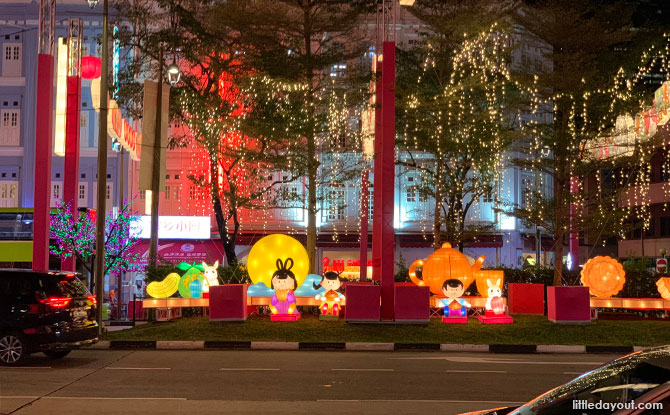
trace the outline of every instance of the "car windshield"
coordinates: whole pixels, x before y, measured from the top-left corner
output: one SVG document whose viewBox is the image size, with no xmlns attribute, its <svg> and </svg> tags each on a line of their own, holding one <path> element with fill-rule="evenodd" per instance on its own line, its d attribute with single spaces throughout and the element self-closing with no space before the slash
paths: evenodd
<svg viewBox="0 0 670 415">
<path fill-rule="evenodd" d="M 39 291 L 46 297 L 87 297 L 90 293 L 81 281 L 75 275 L 69 276 L 57 274 L 58 275 L 44 275 L 39 277 L 38 280 Z"/>
<path fill-rule="evenodd" d="M 515 415 L 552 415 L 581 414 L 585 411 L 574 405 L 572 401 L 591 402 L 628 403 L 660 385 L 670 381 L 670 347 L 663 347 L 633 354 L 613 361 L 600 368 L 587 373 L 562 386 L 558 387 L 531 401 L 511 413 Z M 598 410 L 590 410 L 589 414 L 599 413 Z M 611 414 L 611 410 L 607 409 L 601 412 Z"/>
</svg>

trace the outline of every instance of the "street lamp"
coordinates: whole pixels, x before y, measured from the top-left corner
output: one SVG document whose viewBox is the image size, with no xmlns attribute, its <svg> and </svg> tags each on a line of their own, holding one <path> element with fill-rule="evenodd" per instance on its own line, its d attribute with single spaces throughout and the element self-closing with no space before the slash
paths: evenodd
<svg viewBox="0 0 670 415">
<path fill-rule="evenodd" d="M 99 119 L 97 185 L 97 198 L 96 239 L 95 268 L 94 272 L 96 296 L 97 300 L 96 317 L 99 337 L 103 335 L 102 316 L 102 307 L 104 300 L 104 270 L 105 248 L 104 243 L 105 239 L 106 193 L 107 163 L 107 135 L 108 113 L 108 0 L 104 0 L 103 5 L 101 73 L 100 92 L 100 114 Z M 90 8 L 97 6 L 98 0 L 86 0 Z"/>
<path fill-rule="evenodd" d="M 173 63 L 168 66 L 167 70 L 168 82 L 173 86 L 174 86 L 179 82 L 181 74 L 180 70 L 178 66 L 174 60 Z"/>
</svg>

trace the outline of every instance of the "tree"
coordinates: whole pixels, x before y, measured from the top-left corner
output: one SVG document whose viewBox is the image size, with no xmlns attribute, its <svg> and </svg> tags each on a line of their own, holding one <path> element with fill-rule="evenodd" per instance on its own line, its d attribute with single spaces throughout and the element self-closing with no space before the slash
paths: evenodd
<svg viewBox="0 0 670 415">
<path fill-rule="evenodd" d="M 527 157 L 514 159 L 515 165 L 544 174 L 553 185 L 553 192 L 543 192 L 539 187 L 528 193 L 527 207 L 515 206 L 511 214 L 526 221 L 543 227 L 554 235 L 554 285 L 562 285 L 563 245 L 567 236 L 594 227 L 604 231 L 603 225 L 622 225 L 617 194 L 601 195 L 598 203 L 606 209 L 593 209 L 593 197 L 585 196 L 584 178 L 598 176 L 603 166 L 602 161 L 597 163 L 587 155 L 591 144 L 598 137 L 608 135 L 614 127 L 616 116 L 641 107 L 633 88 L 639 86 L 640 78 L 631 76 L 631 57 L 640 45 L 634 42 L 630 22 L 631 10 L 619 3 L 613 4 L 583 0 L 545 0 L 531 3 L 519 9 L 515 21 L 531 34 L 520 47 L 540 48 L 549 65 L 538 62 L 531 63 L 533 69 L 526 71 L 528 79 L 532 79 L 541 99 L 536 102 L 533 117 L 529 122 L 530 140 L 525 143 Z M 618 215 L 613 221 L 611 215 Z"/>
<path fill-rule="evenodd" d="M 296 123 L 292 117 L 281 117 L 292 121 L 286 126 L 276 126 L 280 129 L 287 127 L 294 128 L 302 134 L 303 150 L 292 154 L 293 165 L 303 167 L 306 180 L 307 246 L 311 271 L 315 266 L 317 227 L 317 216 L 320 201 L 328 194 L 318 193 L 321 187 L 344 182 L 355 175 L 352 169 L 343 168 L 344 165 L 352 165 L 350 157 L 338 157 L 359 145 L 355 140 L 343 140 L 339 144 L 329 140 L 340 127 L 332 126 L 332 103 L 344 100 L 345 84 L 331 82 L 345 75 L 340 68 L 347 67 L 347 77 L 355 72 L 347 62 L 353 58 L 359 58 L 370 44 L 361 40 L 367 35 L 369 39 L 373 35 L 360 30 L 365 26 L 362 18 L 376 7 L 376 2 L 359 0 L 262 0 L 251 2 L 237 0 L 219 4 L 212 14 L 212 20 L 222 27 L 233 27 L 245 47 L 245 58 L 256 71 L 267 74 L 270 78 L 284 80 L 306 86 L 300 123 Z M 327 159 L 336 161 L 326 166 Z M 234 7 L 235 14 L 230 13 Z"/>
<path fill-rule="evenodd" d="M 136 77 L 152 73 L 157 64 L 165 66 L 165 62 L 156 62 L 162 48 L 170 47 L 179 58 L 182 75 L 179 83 L 171 89 L 171 117 L 182 120 L 187 128 L 184 133 L 170 137 L 170 147 L 175 148 L 196 145 L 206 154 L 206 168 L 188 177 L 197 185 L 207 189 L 228 264 L 234 266 L 237 262 L 235 248 L 240 229 L 240 210 L 245 209 L 267 209 L 276 206 L 268 195 L 280 184 L 293 181 L 299 175 L 293 173 L 298 169 L 289 155 L 299 153 L 302 137 L 293 135 L 271 123 L 267 115 L 270 108 L 281 107 L 284 112 L 295 115 L 297 99 L 292 98 L 305 89 L 299 85 L 266 81 L 248 62 L 245 51 L 249 48 L 227 21 L 213 18 L 213 12 L 225 10 L 225 15 L 237 15 L 237 7 L 245 8 L 240 3 L 230 2 L 213 4 L 207 1 L 183 2 L 166 0 L 156 3 L 152 2 L 122 1 L 123 20 L 129 23 L 117 35 L 124 47 L 141 51 L 127 57 L 129 62 L 119 79 L 119 101 L 130 113 L 141 101 L 141 90 Z M 289 172 L 289 178 L 267 182 L 268 175 L 278 171 Z M 162 27 L 155 23 L 165 21 L 171 23 Z"/>
<path fill-rule="evenodd" d="M 422 47 L 400 52 L 399 79 L 396 94 L 398 98 L 398 117 L 402 127 L 398 145 L 402 151 L 398 163 L 408 168 L 419 172 L 421 179 L 415 188 L 434 202 L 433 230 L 433 247 L 440 248 L 443 238 L 462 247 L 464 239 L 492 230 L 493 225 L 482 221 L 466 225 L 466 218 L 472 207 L 483 197 L 492 198 L 496 191 L 494 183 L 499 179 L 503 153 L 511 141 L 518 135 L 512 128 L 520 110 L 520 92 L 513 84 L 508 69 L 507 36 L 500 26 L 490 24 L 507 13 L 510 5 L 481 0 L 450 3 L 428 0 L 418 2 L 414 9 L 415 13 L 427 23 L 428 28 Z M 476 33 L 463 36 L 464 30 Z M 490 26 L 482 30 L 484 23 Z"/>
<path fill-rule="evenodd" d="M 50 252 L 63 258 L 74 257 L 92 274 L 96 240 L 96 231 L 95 218 L 90 211 L 85 214 L 72 214 L 69 205 L 62 203 L 50 218 L 51 237 L 54 241 L 54 245 L 50 245 Z M 132 236 L 131 229 L 132 223 L 138 218 L 130 214 L 130 203 L 125 202 L 116 216 L 111 212 L 106 216 L 105 235 L 105 250 L 104 273 L 118 275 L 122 272 L 135 271 L 142 269 L 138 264 L 140 254 L 132 249 L 137 244 L 137 238 Z"/>
</svg>

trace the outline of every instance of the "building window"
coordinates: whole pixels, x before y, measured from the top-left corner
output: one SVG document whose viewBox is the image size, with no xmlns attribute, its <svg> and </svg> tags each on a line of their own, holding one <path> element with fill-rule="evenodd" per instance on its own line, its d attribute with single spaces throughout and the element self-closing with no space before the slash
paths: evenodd
<svg viewBox="0 0 670 415">
<path fill-rule="evenodd" d="M 345 201 L 346 188 L 342 185 L 334 185 L 326 191 L 326 197 L 324 201 L 324 209 L 326 212 L 326 217 L 327 221 L 344 220 L 346 206 Z"/>
<path fill-rule="evenodd" d="M 20 114 L 19 110 L 2 110 L 0 113 L 0 146 L 19 146 L 20 130 Z"/>
<path fill-rule="evenodd" d="M 78 203 L 80 207 L 88 207 L 88 184 L 84 182 L 80 182 L 78 186 Z"/>
<path fill-rule="evenodd" d="M 335 64 L 331 65 L 330 76 L 336 78 L 344 78 L 346 74 L 346 63 L 337 63 L 339 64 Z"/>
<path fill-rule="evenodd" d="M 491 203 L 495 200 L 494 199 L 493 189 L 489 189 L 482 197 L 482 201 L 485 203 Z"/>
<path fill-rule="evenodd" d="M 139 196 L 140 200 L 145 200 L 146 198 L 146 190 L 140 190 L 139 192 Z"/>
<path fill-rule="evenodd" d="M 179 200 L 180 196 L 180 187 L 178 186 L 173 186 L 174 192 L 174 200 Z"/>
<path fill-rule="evenodd" d="M 62 182 L 58 181 L 52 181 L 51 188 L 51 201 L 50 206 L 53 207 L 59 207 L 60 203 L 62 200 Z"/>
<path fill-rule="evenodd" d="M 198 198 L 198 196 L 197 191 L 195 186 L 190 186 L 189 189 L 189 199 L 194 200 Z"/>
<path fill-rule="evenodd" d="M 165 200 L 170 200 L 171 190 L 170 186 L 165 186 L 165 192 L 164 190 L 165 196 Z"/>
<path fill-rule="evenodd" d="M 113 191 L 112 190 L 112 185 L 111 183 L 107 183 L 106 186 L 106 201 L 109 202 L 112 200 Z"/>
<path fill-rule="evenodd" d="M 5 42 L 4 49 L 2 67 L 2 76 L 6 76 L 17 77 L 21 76 L 21 44 L 15 43 L 9 44 Z"/>
<path fill-rule="evenodd" d="M 666 237 L 670 236 L 670 216 L 666 217 L 661 217 L 660 220 L 660 236 L 662 237 Z"/>
</svg>

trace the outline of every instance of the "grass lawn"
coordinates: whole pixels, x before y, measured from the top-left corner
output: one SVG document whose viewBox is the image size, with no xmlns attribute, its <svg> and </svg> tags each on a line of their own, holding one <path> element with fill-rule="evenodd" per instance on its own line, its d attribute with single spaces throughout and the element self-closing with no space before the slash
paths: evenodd
<svg viewBox="0 0 670 415">
<path fill-rule="evenodd" d="M 379 324 L 347 324 L 342 319 L 338 321 L 320 321 L 313 315 L 303 315 L 298 322 L 271 322 L 268 316 L 252 315 L 243 323 L 232 323 L 210 322 L 204 317 L 182 318 L 171 322 L 149 323 L 127 330 L 107 333 L 105 340 L 176 340 L 257 341 L 345 342 L 443 343 L 462 344 L 558 344 L 646 346 L 670 344 L 670 321 L 631 321 L 597 320 L 587 325 L 559 325 L 549 322 L 545 316 L 516 316 L 513 324 L 485 325 L 472 318 L 467 324 L 445 324 L 435 318 L 426 326 Z"/>
</svg>

